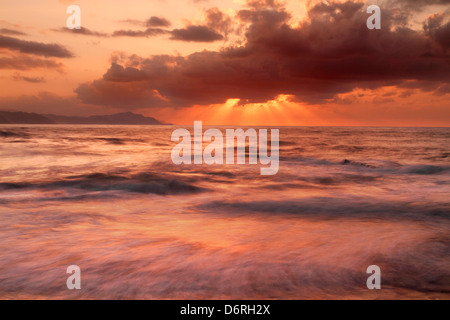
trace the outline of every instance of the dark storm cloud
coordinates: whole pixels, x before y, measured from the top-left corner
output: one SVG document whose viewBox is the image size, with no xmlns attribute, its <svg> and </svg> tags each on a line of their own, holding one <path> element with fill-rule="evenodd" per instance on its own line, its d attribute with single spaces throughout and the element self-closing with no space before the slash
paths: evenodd
<svg viewBox="0 0 450 320">
<path fill-rule="evenodd" d="M 21 40 L 16 38 L 4 36 L 0 35 L 0 48 L 4 48 L 24 53 L 38 55 L 47 57 L 70 58 L 74 56 L 71 52 L 64 47 L 58 44 L 49 44 L 31 41 Z"/>
<path fill-rule="evenodd" d="M 427 22 L 424 25 L 424 29 L 427 34 L 431 37 L 445 49 L 450 48 L 450 22 L 445 23 L 445 15 L 441 14 L 437 14 L 428 18 Z"/>
<path fill-rule="evenodd" d="M 291 24 L 291 15 L 274 1 L 249 1 L 252 7 L 238 12 L 237 18 L 241 24 L 245 24 L 245 44 L 241 46 L 230 46 L 217 52 L 205 51 L 195 53 L 185 57 L 173 56 L 157 56 L 147 59 L 133 56 L 126 60 L 114 61 L 102 79 L 83 84 L 75 91 L 83 102 L 127 108 L 169 106 L 185 107 L 197 104 L 213 104 L 222 103 L 231 98 L 237 98 L 244 102 L 264 102 L 282 94 L 292 95 L 294 100 L 306 103 L 324 103 L 334 101 L 337 94 L 349 92 L 356 88 L 376 89 L 385 86 L 401 86 L 412 81 L 419 85 L 418 90 L 437 90 L 450 82 L 450 69 L 449 58 L 442 48 L 447 46 L 447 25 L 442 21 L 428 21 L 425 30 L 413 30 L 405 27 L 396 20 L 388 9 L 384 9 L 382 30 L 368 30 L 366 26 L 367 15 L 364 4 L 349 1 L 344 3 L 316 4 L 309 8 L 308 18 L 295 27 Z M 184 40 L 195 36 L 184 33 Z"/>
<path fill-rule="evenodd" d="M 171 31 L 171 39 L 175 40 L 191 42 L 213 42 L 219 40 L 223 40 L 224 38 L 222 35 L 211 29 L 206 26 L 189 26 L 183 29 L 176 29 Z"/>
</svg>

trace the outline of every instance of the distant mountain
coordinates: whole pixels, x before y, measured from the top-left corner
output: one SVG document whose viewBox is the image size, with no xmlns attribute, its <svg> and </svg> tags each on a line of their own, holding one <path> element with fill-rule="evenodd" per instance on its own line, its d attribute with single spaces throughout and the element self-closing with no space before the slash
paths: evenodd
<svg viewBox="0 0 450 320">
<path fill-rule="evenodd" d="M 164 125 L 154 118 L 150 117 L 145 117 L 141 115 L 132 113 L 131 111 L 126 113 L 122 113 L 110 115 L 101 116 L 79 117 L 62 116 L 52 115 L 44 115 L 48 118 L 59 124 L 98 124 L 121 125 Z"/>
<path fill-rule="evenodd" d="M 10 123 L 7 119 L 2 116 L 0 116 L 0 124 L 9 124 Z"/>
<path fill-rule="evenodd" d="M 6 112 L 0 111 L 0 123 L 5 124 L 54 124 L 54 121 L 42 115 L 33 113 L 19 112 Z"/>
<path fill-rule="evenodd" d="M 165 125 L 152 117 L 145 117 L 141 115 L 130 112 L 110 115 L 84 117 L 62 116 L 48 114 L 44 115 L 34 113 L 18 112 L 12 112 L 0 111 L 0 124 L 90 124 L 94 125 L 98 124 L 113 125 Z"/>
</svg>

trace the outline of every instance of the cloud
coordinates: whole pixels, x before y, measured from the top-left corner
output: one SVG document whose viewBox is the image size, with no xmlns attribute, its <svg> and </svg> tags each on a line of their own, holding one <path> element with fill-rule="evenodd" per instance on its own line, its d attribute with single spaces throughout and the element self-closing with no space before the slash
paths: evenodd
<svg viewBox="0 0 450 320">
<path fill-rule="evenodd" d="M 134 56 L 115 60 L 101 79 L 80 85 L 75 92 L 83 102 L 127 108 L 161 107 L 183 107 L 224 103 L 229 99 L 240 99 L 242 103 L 262 103 L 281 95 L 290 95 L 293 101 L 311 104 L 334 102 L 337 95 L 351 92 L 357 88 L 372 90 L 386 86 L 400 86 L 413 81 L 419 86 L 416 90 L 437 90 L 450 82 L 450 69 L 449 58 L 441 48 L 447 46 L 447 27 L 442 21 L 427 25 L 424 31 L 405 28 L 388 9 L 384 9 L 382 30 L 368 30 L 366 26 L 367 15 L 363 2 L 340 2 L 318 3 L 309 7 L 308 16 L 296 26 L 291 25 L 291 15 L 277 1 L 249 1 L 250 7 L 237 13 L 238 24 L 244 26 L 245 43 L 241 46 L 230 45 L 219 51 L 201 51 L 185 57 L 167 55 L 144 58 Z M 224 37 L 209 27 L 192 26 L 172 32 L 172 37 L 185 41 L 218 41 Z"/>
<path fill-rule="evenodd" d="M 247 0 L 246 3 L 247 6 L 256 9 L 274 8 L 278 8 L 282 7 L 284 2 L 283 1 L 275 0 Z"/>
<path fill-rule="evenodd" d="M 151 37 L 163 34 L 170 32 L 161 28 L 149 27 L 144 30 L 117 30 L 110 34 L 103 32 L 94 31 L 84 27 L 80 29 L 69 29 L 64 27 L 59 29 L 54 29 L 53 31 L 68 33 L 77 35 L 81 35 L 99 37 L 120 37 L 124 36 L 129 37 Z M 147 22 L 137 21 L 131 22 L 131 20 L 127 20 L 128 23 L 143 25 L 152 25 L 150 24 L 159 25 L 157 24 L 165 25 L 164 20 L 159 21 L 159 20 L 148 22 L 153 18 L 157 17 L 153 17 Z M 162 19 L 161 17 L 156 19 Z"/>
<path fill-rule="evenodd" d="M 450 4 L 450 0 L 401 0 L 398 2 L 403 3 L 413 6 L 418 7 L 420 7 L 434 5 L 446 5 Z"/>
<path fill-rule="evenodd" d="M 229 33 L 233 31 L 233 20 L 227 15 L 216 8 L 212 8 L 205 11 L 205 22 L 201 25 L 191 25 L 181 29 L 176 29 L 171 31 L 171 39 L 173 40 L 191 42 L 212 42 L 226 39 Z"/>
<path fill-rule="evenodd" d="M 147 20 L 145 24 L 146 24 L 147 27 L 167 27 L 171 26 L 171 23 L 167 19 L 160 17 L 153 16 Z"/>
<path fill-rule="evenodd" d="M 211 11 L 208 15 L 208 26 L 191 26 L 181 29 L 175 29 L 170 31 L 158 27 L 166 27 L 170 26 L 170 22 L 164 18 L 152 17 L 145 22 L 141 22 L 134 20 L 127 20 L 127 22 L 135 24 L 142 24 L 148 27 L 144 30 L 118 30 L 113 32 L 112 36 L 115 37 L 125 36 L 130 37 L 151 37 L 166 34 L 171 34 L 170 39 L 174 40 L 190 42 L 212 42 L 224 39 L 224 37 L 217 30 L 222 30 L 227 33 L 227 25 L 231 22 L 224 20 L 219 11 L 215 13 Z"/>
<path fill-rule="evenodd" d="M 134 19 L 122 20 L 121 22 L 134 25 L 146 27 L 146 30 L 118 30 L 113 32 L 112 37 L 120 37 L 124 36 L 131 37 L 151 37 L 164 34 L 169 33 L 169 31 L 161 28 L 170 27 L 171 25 L 170 21 L 162 17 L 153 16 L 145 21 L 135 20 Z"/>
<path fill-rule="evenodd" d="M 171 39 L 175 40 L 191 42 L 213 42 L 219 40 L 223 40 L 224 38 L 222 35 L 209 28 L 205 26 L 189 26 L 183 29 L 176 29 L 171 31 Z"/>
<path fill-rule="evenodd" d="M 428 19 L 424 24 L 424 29 L 427 34 L 428 35 L 433 38 L 436 42 L 440 44 L 444 50 L 450 48 L 450 21 L 445 24 L 446 15 L 442 14 L 434 14 L 428 18 Z"/>
<path fill-rule="evenodd" d="M 440 86 L 436 92 L 436 95 L 441 95 L 450 94 L 450 84 L 445 84 L 441 86 Z"/>
<path fill-rule="evenodd" d="M 121 36 L 136 37 L 151 37 L 164 34 L 171 34 L 170 39 L 179 41 L 194 42 L 212 42 L 225 39 L 222 33 L 225 35 L 232 30 L 232 20 L 216 8 L 206 10 L 206 18 L 205 25 L 192 25 L 184 28 L 171 30 L 163 29 L 171 26 L 171 22 L 164 18 L 153 16 L 146 21 L 132 20 L 123 20 L 122 22 L 146 27 L 146 30 L 118 30 L 113 32 L 112 36 L 117 37 Z"/>
<path fill-rule="evenodd" d="M 133 19 L 129 19 L 121 20 L 120 22 L 133 25 L 148 27 L 169 27 L 171 26 L 171 22 L 167 19 L 163 17 L 162 17 L 153 16 L 148 19 L 144 21 L 140 20 Z"/>
<path fill-rule="evenodd" d="M 151 37 L 163 34 L 168 33 L 168 31 L 158 28 L 148 28 L 145 30 L 118 30 L 114 32 L 112 36 L 115 37 L 125 36 L 130 37 Z"/>
<path fill-rule="evenodd" d="M 55 29 L 54 31 L 68 33 L 79 35 L 93 36 L 98 37 L 107 37 L 110 36 L 106 33 L 94 31 L 84 27 L 81 27 L 81 29 L 69 29 L 65 27 L 59 29 Z"/>
<path fill-rule="evenodd" d="M 45 68 L 49 69 L 53 69 L 57 71 L 62 72 L 64 67 L 63 64 L 53 59 L 45 59 L 39 58 L 24 54 L 9 54 L 5 57 L 0 55 L 0 69 L 5 69 L 24 70 L 22 71 L 28 70 Z"/>
<path fill-rule="evenodd" d="M 64 47 L 58 44 L 47 44 L 38 42 L 22 40 L 16 38 L 4 36 L 0 35 L 0 48 L 4 48 L 21 52 L 22 53 L 32 54 L 47 57 L 70 58 L 75 56 L 71 52 Z"/>
<path fill-rule="evenodd" d="M 20 31 L 15 30 L 6 28 L 1 28 L 0 30 L 0 34 L 7 35 L 26 35 L 26 34 Z"/>
<path fill-rule="evenodd" d="M 32 77 L 22 76 L 21 74 L 17 73 L 16 72 L 13 76 L 13 78 L 14 80 L 30 82 L 31 83 L 43 83 L 45 82 L 45 78 L 41 77 Z"/>
<path fill-rule="evenodd" d="M 225 36 L 226 37 L 229 33 L 233 31 L 233 20 L 227 15 L 222 12 L 217 8 L 212 8 L 206 11 L 205 24 L 207 27 Z"/>
</svg>

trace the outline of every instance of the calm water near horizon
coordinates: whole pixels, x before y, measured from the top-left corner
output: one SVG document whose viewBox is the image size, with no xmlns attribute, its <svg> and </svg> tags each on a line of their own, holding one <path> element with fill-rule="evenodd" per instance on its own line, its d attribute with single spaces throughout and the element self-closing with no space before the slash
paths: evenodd
<svg viewBox="0 0 450 320">
<path fill-rule="evenodd" d="M 0 125 L 0 298 L 45 299 L 49 298 L 124 299 L 330 299 L 352 298 L 373 299 L 450 299 L 450 128 L 284 127 L 280 128 L 280 169 L 276 176 L 260 176 L 260 165 L 174 165 L 171 160 L 171 134 L 176 126 L 128 126 Z M 82 291 L 73 292 L 66 289 L 66 267 L 77 264 L 82 270 Z M 382 290 L 371 291 L 366 288 L 366 268 L 376 264 L 382 269 Z"/>
</svg>

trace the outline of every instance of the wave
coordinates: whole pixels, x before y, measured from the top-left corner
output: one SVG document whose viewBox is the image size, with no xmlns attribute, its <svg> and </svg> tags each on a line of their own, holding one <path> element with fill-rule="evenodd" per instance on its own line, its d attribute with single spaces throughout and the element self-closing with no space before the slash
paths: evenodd
<svg viewBox="0 0 450 320">
<path fill-rule="evenodd" d="M 116 138 L 96 138 L 96 140 L 101 141 L 107 142 L 107 143 L 115 145 L 124 145 L 125 143 L 122 139 Z"/>
<path fill-rule="evenodd" d="M 344 198 L 320 197 L 312 197 L 314 198 L 296 199 L 277 201 L 254 201 L 248 202 L 214 201 L 200 205 L 197 208 L 203 211 L 214 211 L 221 210 L 228 215 L 230 212 L 263 214 L 276 215 L 291 215 L 315 218 L 335 219 L 344 218 L 371 218 L 400 219 L 409 218 L 415 220 L 421 220 L 427 217 L 450 219 L 450 203 L 440 203 L 436 202 L 416 204 L 416 203 L 401 202 L 381 203 L 376 199 L 366 198 L 362 199 Z"/>
<path fill-rule="evenodd" d="M 446 159 L 450 157 L 450 153 L 441 153 L 441 154 L 434 156 L 432 156 L 425 159 L 429 160 L 439 160 Z"/>
<path fill-rule="evenodd" d="M 405 173 L 423 175 L 431 175 L 443 173 L 450 170 L 450 166 L 445 166 L 425 165 L 417 165 L 413 166 L 408 166 L 402 169 L 401 171 Z"/>
<path fill-rule="evenodd" d="M 334 185 L 350 183 L 362 183 L 364 184 L 378 180 L 380 178 L 377 176 L 359 175 L 345 174 L 339 174 L 335 176 L 318 177 L 304 180 L 309 181 L 316 184 L 325 185 Z"/>
<path fill-rule="evenodd" d="M 32 186 L 32 184 L 26 183 L 0 183 L 0 190 L 11 190 L 27 188 Z"/>
<path fill-rule="evenodd" d="M 344 159 L 342 163 L 342 165 L 352 165 L 361 166 L 369 168 L 375 168 L 377 167 L 366 163 L 354 161 L 346 159 Z"/>
<path fill-rule="evenodd" d="M 379 165 L 369 164 L 365 162 L 361 162 L 349 160 L 345 159 L 342 163 L 342 165 L 350 165 L 364 167 L 372 169 L 381 169 L 380 172 L 386 169 L 391 170 L 388 172 L 393 173 L 415 174 L 422 175 L 432 175 L 444 173 L 450 170 L 450 166 L 428 165 L 424 164 L 414 165 L 401 165 L 397 163 L 391 161 L 383 163 L 377 162 L 381 164 Z"/>
<path fill-rule="evenodd" d="M 423 242 L 414 245 L 410 250 L 398 251 L 393 254 L 388 256 L 380 255 L 374 257 L 383 271 L 383 281 L 386 285 L 428 293 L 433 292 L 450 293 L 450 274 L 448 260 L 442 258 L 450 256 L 450 237 L 445 234 L 439 234 Z"/>
<path fill-rule="evenodd" d="M 170 195 L 199 193 L 209 191 L 205 188 L 199 187 L 174 177 L 169 176 L 165 177 L 150 173 L 141 173 L 130 177 L 105 173 L 94 173 L 89 175 L 71 176 L 57 181 L 30 183 L 0 183 L 0 190 L 9 190 L 30 188 L 35 189 L 51 189 L 70 188 L 94 192 L 101 191 L 122 191 L 145 194 Z"/>
<path fill-rule="evenodd" d="M 415 165 L 403 165 L 397 162 L 388 160 L 372 160 L 360 161 L 345 159 L 339 162 L 324 159 L 307 157 L 301 157 L 297 156 L 293 157 L 288 157 L 280 157 L 280 161 L 297 163 L 301 163 L 305 165 L 318 166 L 337 166 L 339 165 L 357 168 L 366 168 L 378 173 L 383 173 L 394 174 L 398 173 L 403 174 L 432 175 L 441 174 L 450 171 L 450 166 L 440 165 L 419 164 Z"/>
<path fill-rule="evenodd" d="M 345 152 L 353 153 L 365 151 L 368 148 L 359 146 L 353 146 L 339 145 L 337 146 L 331 147 L 332 150 L 344 151 Z"/>
<path fill-rule="evenodd" d="M 7 138 L 28 138 L 29 136 L 28 134 L 21 132 L 23 133 L 19 133 L 11 131 L 6 131 L 0 130 L 0 137 Z"/>
<path fill-rule="evenodd" d="M 282 147 L 294 146 L 298 146 L 298 143 L 294 141 L 286 140 L 279 140 L 279 146 Z"/>
</svg>

